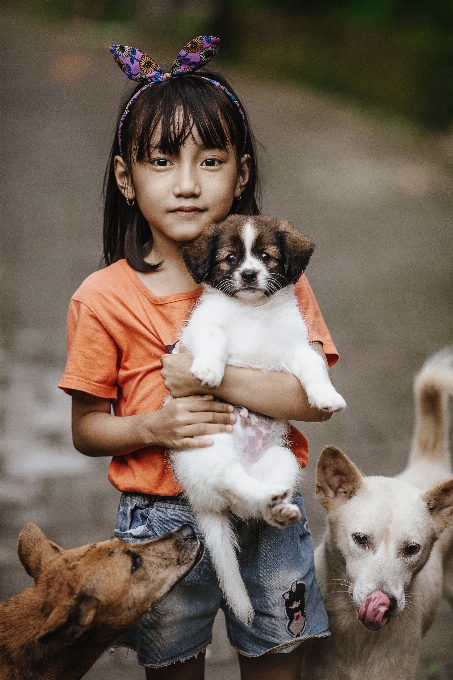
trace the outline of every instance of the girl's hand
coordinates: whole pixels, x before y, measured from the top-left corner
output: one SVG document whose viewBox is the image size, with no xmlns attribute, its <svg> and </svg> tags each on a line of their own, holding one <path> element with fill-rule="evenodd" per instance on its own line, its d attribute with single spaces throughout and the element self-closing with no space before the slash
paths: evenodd
<svg viewBox="0 0 453 680">
<path fill-rule="evenodd" d="M 232 406 L 224 402 L 216 401 L 211 395 L 185 397 L 173 400 L 157 411 L 129 416 L 118 417 L 112 414 L 110 400 L 74 390 L 72 394 L 72 421 L 73 441 L 76 449 L 87 456 L 122 455 L 153 445 L 162 446 L 169 449 L 178 450 L 209 447 L 214 443 L 212 439 L 201 437 L 232 431 L 235 419 Z"/>
<path fill-rule="evenodd" d="M 182 397 L 169 402 L 158 411 L 140 416 L 144 430 L 144 439 L 148 440 L 149 444 L 156 444 L 172 450 L 181 450 L 208 447 L 214 445 L 214 440 L 200 437 L 204 436 L 233 431 L 233 424 L 236 419 L 231 405 L 217 401 L 210 395 Z"/>
<path fill-rule="evenodd" d="M 161 373 L 165 386 L 168 390 L 174 399 L 194 395 L 202 395 L 210 392 L 207 386 L 202 386 L 200 381 L 191 374 L 190 369 L 192 363 L 192 359 L 190 355 L 186 353 L 179 354 L 168 354 L 161 357 L 162 368 Z"/>
</svg>

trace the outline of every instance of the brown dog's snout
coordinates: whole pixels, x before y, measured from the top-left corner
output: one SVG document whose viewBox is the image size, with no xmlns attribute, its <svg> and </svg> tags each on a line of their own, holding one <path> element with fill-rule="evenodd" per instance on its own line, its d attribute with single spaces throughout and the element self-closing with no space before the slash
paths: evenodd
<svg viewBox="0 0 453 680">
<path fill-rule="evenodd" d="M 183 524 L 180 528 L 176 530 L 176 534 L 177 532 L 183 540 L 192 540 L 197 537 L 196 536 L 195 532 L 192 526 L 188 524 Z"/>
</svg>

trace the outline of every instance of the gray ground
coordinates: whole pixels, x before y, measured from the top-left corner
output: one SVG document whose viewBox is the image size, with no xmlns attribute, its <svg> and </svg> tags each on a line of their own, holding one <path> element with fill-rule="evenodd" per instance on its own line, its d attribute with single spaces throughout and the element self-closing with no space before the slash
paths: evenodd
<svg viewBox="0 0 453 680">
<path fill-rule="evenodd" d="M 313 465 L 324 443 L 336 443 L 367 473 L 392 475 L 404 467 L 413 425 L 412 378 L 427 356 L 452 341 L 452 177 L 447 168 L 449 140 L 423 136 L 403 123 L 371 118 L 339 101 L 286 86 L 231 78 L 246 103 L 260 143 L 264 172 L 264 212 L 289 218 L 318 244 L 307 274 L 343 358 L 333 372 L 336 385 L 347 399 L 348 409 L 324 425 L 303 426 L 311 441 L 312 460 L 303 485 L 315 541 L 322 533 L 323 513 L 313 500 Z M 3 77 L 1 102 L 2 156 L 1 300 L 0 373 L 0 598 L 5 598 L 30 583 L 16 557 L 17 533 L 26 521 L 35 520 L 49 536 L 68 547 L 106 537 L 112 534 L 119 494 L 106 481 L 107 461 L 88 460 L 75 452 L 70 441 L 69 398 L 55 388 L 65 363 L 65 317 L 70 296 L 84 277 L 99 266 L 101 236 L 101 184 L 116 112 L 126 84 L 103 46 L 130 38 L 118 27 L 96 33 L 81 25 L 66 31 L 35 29 L 5 14 L 0 31 Z M 444 603 L 424 645 L 419 678 L 453 678 L 452 615 Z M 238 678 L 238 670 L 219 618 L 208 660 L 208 678 Z M 105 655 L 86 676 L 93 679 L 144 678 L 131 654 Z"/>
</svg>

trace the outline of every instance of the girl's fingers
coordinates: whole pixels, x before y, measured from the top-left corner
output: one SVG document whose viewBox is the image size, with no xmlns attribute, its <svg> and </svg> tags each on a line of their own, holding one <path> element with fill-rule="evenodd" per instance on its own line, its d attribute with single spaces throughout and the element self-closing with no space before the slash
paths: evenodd
<svg viewBox="0 0 453 680">
<path fill-rule="evenodd" d="M 211 446 L 215 443 L 209 436 L 211 435 L 228 432 L 232 432 L 232 425 L 217 425 L 199 424 L 197 425 L 189 425 L 179 430 L 179 433 L 176 433 L 167 444 L 168 448 L 175 450 L 184 450 L 188 448 L 203 448 Z"/>
</svg>

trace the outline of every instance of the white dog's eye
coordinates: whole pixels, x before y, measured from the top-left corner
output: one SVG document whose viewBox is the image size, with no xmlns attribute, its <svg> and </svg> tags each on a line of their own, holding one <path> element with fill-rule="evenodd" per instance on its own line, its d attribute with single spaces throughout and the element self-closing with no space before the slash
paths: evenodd
<svg viewBox="0 0 453 680">
<path fill-rule="evenodd" d="M 270 261 L 271 257 L 267 252 L 262 252 L 264 253 L 261 253 L 260 257 L 263 262 L 267 262 Z"/>
<path fill-rule="evenodd" d="M 413 543 L 415 544 L 409 544 L 405 546 L 404 551 L 404 555 L 409 556 L 417 555 L 420 550 L 420 545 Z"/>
<path fill-rule="evenodd" d="M 225 257 L 225 261 L 229 264 L 233 264 L 236 260 L 236 256 L 234 253 L 230 253 Z"/>
<path fill-rule="evenodd" d="M 359 533 L 355 533 L 351 536 L 356 544 L 363 548 L 368 548 L 368 539 L 367 535 Z"/>
</svg>

